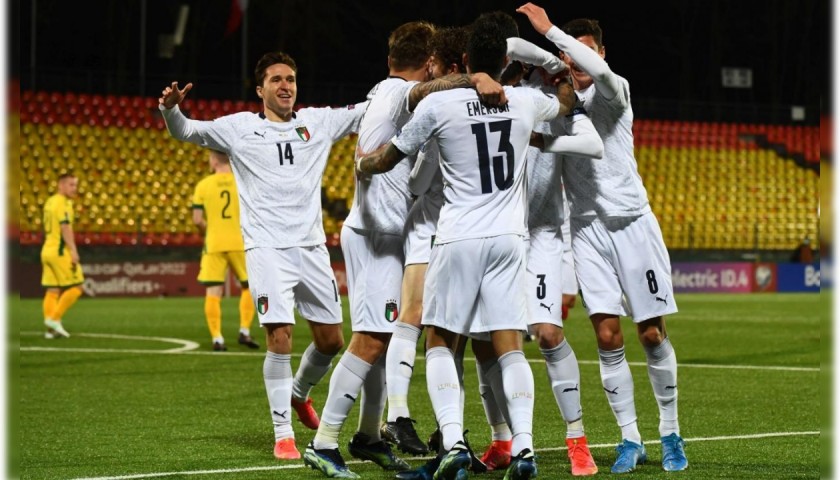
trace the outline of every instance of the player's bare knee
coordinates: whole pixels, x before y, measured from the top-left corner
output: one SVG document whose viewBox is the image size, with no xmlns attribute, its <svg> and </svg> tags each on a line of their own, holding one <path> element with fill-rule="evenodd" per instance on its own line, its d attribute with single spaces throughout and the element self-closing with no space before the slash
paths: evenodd
<svg viewBox="0 0 840 480">
<path fill-rule="evenodd" d="M 562 343 L 564 339 L 563 329 L 553 324 L 538 324 L 535 332 L 537 337 L 539 347 L 542 349 L 551 349 L 556 347 Z"/>
<path fill-rule="evenodd" d="M 421 324 L 422 316 L 422 304 L 418 304 L 416 305 L 406 305 L 400 313 L 400 317 L 399 321 L 419 328 Z"/>
<path fill-rule="evenodd" d="M 291 325 L 287 324 L 271 323 L 273 324 L 264 324 L 263 326 L 266 332 L 266 342 L 268 351 L 280 354 L 286 354 L 291 353 L 292 337 L 292 330 Z"/>
<path fill-rule="evenodd" d="M 637 329 L 638 334 L 641 344 L 647 347 L 653 347 L 661 344 L 665 337 L 664 323 L 662 317 L 655 317 L 655 318 L 647 320 L 638 324 Z"/>
</svg>

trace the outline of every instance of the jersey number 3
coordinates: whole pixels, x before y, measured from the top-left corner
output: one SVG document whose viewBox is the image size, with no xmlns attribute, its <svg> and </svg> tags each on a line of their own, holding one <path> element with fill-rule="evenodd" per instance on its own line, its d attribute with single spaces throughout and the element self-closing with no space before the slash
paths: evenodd
<svg viewBox="0 0 840 480">
<path fill-rule="evenodd" d="M 478 123 L 471 126 L 472 133 L 476 138 L 482 195 L 492 193 L 493 182 L 499 190 L 505 190 L 511 187 L 513 182 L 514 164 L 515 155 L 513 147 L 510 141 L 510 136 L 512 120 L 502 120 L 486 123 Z M 488 127 L 490 132 L 500 132 L 497 152 L 505 155 L 492 156 L 492 181 L 491 177 L 491 156 L 488 144 Z M 508 169 L 505 175 L 505 165 Z"/>
</svg>

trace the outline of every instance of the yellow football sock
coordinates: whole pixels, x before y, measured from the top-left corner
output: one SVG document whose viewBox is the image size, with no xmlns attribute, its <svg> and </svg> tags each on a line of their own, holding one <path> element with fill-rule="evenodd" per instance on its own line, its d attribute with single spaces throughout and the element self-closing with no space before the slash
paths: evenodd
<svg viewBox="0 0 840 480">
<path fill-rule="evenodd" d="M 58 302 L 59 297 L 59 293 L 52 291 L 46 291 L 43 301 L 43 314 L 45 319 L 50 318 L 50 316 L 54 311 Z"/>
<path fill-rule="evenodd" d="M 59 321 L 67 311 L 82 295 L 83 291 L 79 285 L 65 290 L 60 296 L 56 305 L 53 309 L 49 318 Z"/>
<path fill-rule="evenodd" d="M 207 295 L 205 298 L 205 314 L 209 330 L 214 339 L 222 337 L 221 328 L 221 298 L 216 296 Z"/>
<path fill-rule="evenodd" d="M 243 289 L 241 294 L 239 306 L 240 316 L 240 328 L 245 329 L 250 329 L 255 312 L 254 302 L 249 289 Z"/>
</svg>

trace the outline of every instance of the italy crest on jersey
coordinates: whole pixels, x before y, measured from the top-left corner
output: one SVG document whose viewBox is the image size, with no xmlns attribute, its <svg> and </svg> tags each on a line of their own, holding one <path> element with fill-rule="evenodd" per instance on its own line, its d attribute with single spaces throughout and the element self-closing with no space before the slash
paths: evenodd
<svg viewBox="0 0 840 480">
<path fill-rule="evenodd" d="M 301 126 L 303 127 L 297 127 L 295 130 L 296 132 L 303 141 L 307 143 L 311 136 L 306 126 Z"/>
<path fill-rule="evenodd" d="M 268 295 L 259 295 L 257 302 L 257 308 L 260 315 L 265 315 L 268 311 L 269 306 Z"/>
<path fill-rule="evenodd" d="M 398 308 L 396 300 L 388 300 L 385 305 L 385 319 L 389 322 L 393 322 L 397 319 L 398 315 Z"/>
</svg>

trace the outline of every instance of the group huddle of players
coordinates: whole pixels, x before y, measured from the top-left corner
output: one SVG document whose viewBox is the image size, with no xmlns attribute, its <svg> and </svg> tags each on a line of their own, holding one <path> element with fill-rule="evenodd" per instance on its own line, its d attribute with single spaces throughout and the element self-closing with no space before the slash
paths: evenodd
<svg viewBox="0 0 840 480">
<path fill-rule="evenodd" d="M 597 335 L 602 385 L 622 433 L 612 473 L 632 472 L 647 456 L 636 422 L 633 381 L 625 355 L 619 316 L 631 316 L 647 358 L 649 376 L 659 410 L 663 469 L 673 471 L 688 467 L 677 417 L 677 365 L 663 317 L 676 312 L 667 251 L 634 159 L 629 84 L 605 63 L 601 29 L 596 20 L 574 19 L 558 29 L 539 6 L 528 4 L 516 9 L 560 51 L 557 56 L 519 38 L 515 19 L 503 12 L 484 13 L 469 26 L 439 28 L 423 21 L 398 26 L 388 38 L 388 77 L 372 88 L 365 101 L 345 108 L 305 108 L 295 111 L 297 68 L 293 58 L 281 52 L 267 53 L 255 65 L 256 93 L 264 101 L 262 113 L 241 112 L 209 121 L 189 120 L 177 107 L 192 87 L 174 82 L 163 90 L 159 106 L 172 137 L 210 148 L 214 174 L 198 185 L 194 200 L 194 222 L 208 233 L 239 220 L 241 247 L 207 241 L 199 279 L 209 287 L 205 310 L 216 350 L 225 350 L 218 297 L 228 262 L 244 285 L 239 343 L 258 349 L 248 331 L 254 310 L 266 333 L 265 383 L 275 434 L 275 457 L 299 459 L 290 412 L 317 433 L 302 455 L 305 463 L 332 478 L 359 478 L 346 466 L 338 447 L 339 431 L 361 392 L 359 426 L 348 447 L 352 456 L 374 462 L 404 479 L 453 479 L 488 470 L 506 468 L 505 479 L 527 479 L 537 475 L 533 436 L 534 378 L 522 349 L 523 331 L 538 341 L 557 405 L 567 426 L 567 445 L 572 475 L 592 475 L 598 471 L 587 446 L 582 417 L 578 362 L 563 332 L 563 320 L 578 291 Z M 340 234 L 346 267 L 353 334 L 346 349 L 342 331 L 341 301 L 325 244 L 320 198 L 321 180 L 332 143 L 357 132 L 354 202 Z M 438 426 L 432 445 L 438 456 L 416 469 L 392 452 L 391 444 L 412 455 L 429 452 L 415 431 L 408 402 L 417 344 L 425 329 L 426 382 Z M 480 460 L 464 440 L 463 355 L 468 338 L 475 355 L 481 395 L 493 438 Z M 293 376 L 291 363 L 294 309 L 309 323 L 313 338 Z M 343 349 L 330 377 L 328 397 L 319 418 L 309 395 Z M 48 333 L 55 336 L 62 312 L 44 302 Z M 56 245 L 45 246 L 45 286 L 68 287 L 46 275 Z M 69 264 L 81 275 L 76 254 Z M 387 400 L 387 422 L 381 422 Z"/>
</svg>

